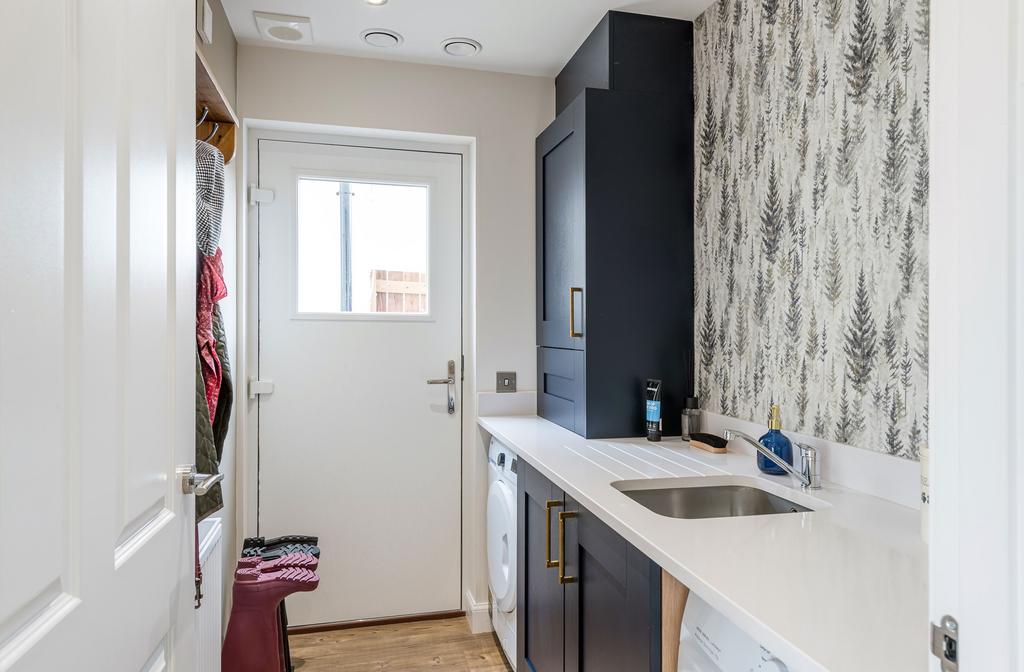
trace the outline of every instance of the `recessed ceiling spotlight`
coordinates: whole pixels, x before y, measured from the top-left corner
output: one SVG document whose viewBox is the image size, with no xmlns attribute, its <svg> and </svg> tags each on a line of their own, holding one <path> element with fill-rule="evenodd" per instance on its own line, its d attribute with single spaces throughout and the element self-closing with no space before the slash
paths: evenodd
<svg viewBox="0 0 1024 672">
<path fill-rule="evenodd" d="M 482 49 L 482 45 L 477 41 L 469 38 L 459 37 L 454 37 L 442 41 L 442 49 L 449 55 L 459 57 L 464 57 L 478 54 Z"/>
<path fill-rule="evenodd" d="M 387 0 L 365 0 L 367 4 L 374 6 L 380 6 L 385 4 L 389 1 Z"/>
<path fill-rule="evenodd" d="M 392 48 L 400 45 L 403 41 L 403 37 L 397 32 L 385 29 L 369 29 L 361 33 L 361 37 L 363 41 L 372 46 L 380 48 Z"/>
<path fill-rule="evenodd" d="M 310 19 L 308 17 L 294 16 L 263 12 L 254 12 L 254 17 L 260 35 L 267 40 L 280 42 L 312 44 L 312 35 Z"/>
</svg>

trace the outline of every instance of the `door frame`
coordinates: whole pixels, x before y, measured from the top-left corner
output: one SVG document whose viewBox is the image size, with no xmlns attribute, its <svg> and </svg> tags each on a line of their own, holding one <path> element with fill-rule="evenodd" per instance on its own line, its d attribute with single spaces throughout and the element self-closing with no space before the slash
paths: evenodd
<svg viewBox="0 0 1024 672">
<path fill-rule="evenodd" d="M 242 537 L 257 536 L 259 476 L 258 416 L 255 401 L 249 399 L 248 380 L 258 372 L 258 243 L 256 211 L 249 201 L 249 188 L 258 174 L 258 142 L 263 139 L 402 150 L 427 151 L 460 155 L 462 164 L 461 301 L 461 351 L 464 364 L 462 375 L 460 446 L 460 593 L 463 609 L 469 611 L 466 596 L 471 577 L 473 549 L 484 542 L 473 538 L 473 519 L 478 513 L 472 505 L 476 462 L 472 454 L 476 443 L 473 439 L 477 413 L 475 311 L 475 181 L 476 139 L 471 137 L 255 119 L 245 119 L 242 123 L 242 158 L 238 175 L 238 297 L 238 392 L 236 445 L 237 513 L 237 542 L 240 549 Z"/>
</svg>

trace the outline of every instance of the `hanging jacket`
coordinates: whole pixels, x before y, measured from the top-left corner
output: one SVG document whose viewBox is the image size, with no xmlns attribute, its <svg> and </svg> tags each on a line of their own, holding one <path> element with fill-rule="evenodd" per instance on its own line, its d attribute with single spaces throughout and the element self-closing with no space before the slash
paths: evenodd
<svg viewBox="0 0 1024 672">
<path fill-rule="evenodd" d="M 200 140 L 196 140 L 196 204 L 197 246 L 205 256 L 212 256 L 218 247 L 221 233 L 224 196 L 224 157 L 216 147 Z"/>
<path fill-rule="evenodd" d="M 218 464 L 222 458 L 224 446 L 231 417 L 231 411 L 233 404 L 233 386 L 231 378 L 231 371 L 227 348 L 226 333 L 219 304 L 214 307 L 213 322 L 213 333 L 216 340 L 216 347 L 221 369 L 221 384 L 218 396 L 215 419 L 212 423 L 213 436 Z"/>
<path fill-rule="evenodd" d="M 197 278 L 196 439 L 196 465 L 199 473 L 218 474 L 231 413 L 233 398 L 225 330 L 217 302 L 227 296 L 219 240 L 221 231 L 224 195 L 224 159 L 218 148 L 197 139 L 195 147 L 196 169 Z M 223 507 L 222 487 L 218 483 L 205 495 L 196 497 L 196 521 L 200 520 Z M 199 596 L 200 576 L 197 572 L 197 601 Z"/>
<path fill-rule="evenodd" d="M 218 301 L 227 296 L 227 289 L 223 277 L 223 267 L 221 251 L 218 247 L 213 256 L 200 255 L 201 268 L 197 288 L 197 304 L 196 327 L 197 347 L 202 367 L 209 416 L 212 422 L 216 420 L 218 398 L 222 382 L 222 367 L 217 347 L 218 340 L 214 333 L 214 313 Z"/>
<path fill-rule="evenodd" d="M 196 468 L 199 473 L 212 474 L 219 472 L 219 458 L 214 437 L 213 429 L 209 416 L 206 394 L 199 356 L 196 360 L 196 390 L 195 394 L 196 426 L 195 448 L 196 456 Z M 223 507 L 223 496 L 220 482 L 211 488 L 205 495 L 196 497 L 196 518 L 197 522 L 205 518 Z"/>
</svg>

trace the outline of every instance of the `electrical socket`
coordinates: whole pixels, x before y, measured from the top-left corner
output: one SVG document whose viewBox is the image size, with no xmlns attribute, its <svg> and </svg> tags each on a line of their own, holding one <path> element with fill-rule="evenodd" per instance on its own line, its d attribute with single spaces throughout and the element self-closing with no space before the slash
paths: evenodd
<svg viewBox="0 0 1024 672">
<path fill-rule="evenodd" d="M 499 393 L 511 393 L 517 391 L 516 372 L 508 372 L 498 371 L 496 377 L 496 391 Z"/>
</svg>

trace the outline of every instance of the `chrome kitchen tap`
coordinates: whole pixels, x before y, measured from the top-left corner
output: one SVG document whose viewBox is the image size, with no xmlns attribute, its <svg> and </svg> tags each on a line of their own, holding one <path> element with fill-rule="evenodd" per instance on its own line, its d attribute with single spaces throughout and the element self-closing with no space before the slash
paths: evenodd
<svg viewBox="0 0 1024 672">
<path fill-rule="evenodd" d="M 726 429 L 724 433 L 726 440 L 740 439 L 755 447 L 758 452 L 792 476 L 800 481 L 802 490 L 815 490 L 821 488 L 820 465 L 818 458 L 817 450 L 813 447 L 793 441 L 799 447 L 801 458 L 801 471 L 797 470 L 773 452 L 769 450 L 752 437 L 738 430 Z"/>
</svg>

